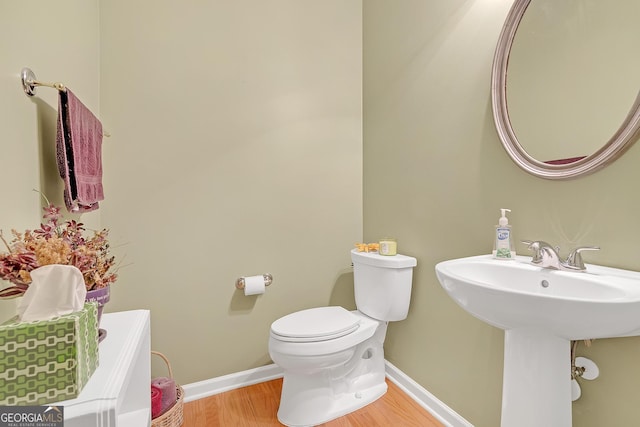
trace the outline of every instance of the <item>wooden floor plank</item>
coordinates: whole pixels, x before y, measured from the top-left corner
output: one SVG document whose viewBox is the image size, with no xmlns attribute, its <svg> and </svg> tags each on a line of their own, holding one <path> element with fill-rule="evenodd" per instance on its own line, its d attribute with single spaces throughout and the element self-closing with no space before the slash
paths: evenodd
<svg viewBox="0 0 640 427">
<path fill-rule="evenodd" d="M 277 414 L 282 386 L 282 379 L 276 379 L 186 403 L 184 407 L 184 427 L 274 427 L 281 426 L 277 419 Z M 352 413 L 321 425 L 321 427 L 386 427 L 391 426 L 414 427 L 445 427 L 440 422 L 404 393 L 393 382 L 387 381 L 388 391 L 383 397 L 361 409 Z"/>
</svg>

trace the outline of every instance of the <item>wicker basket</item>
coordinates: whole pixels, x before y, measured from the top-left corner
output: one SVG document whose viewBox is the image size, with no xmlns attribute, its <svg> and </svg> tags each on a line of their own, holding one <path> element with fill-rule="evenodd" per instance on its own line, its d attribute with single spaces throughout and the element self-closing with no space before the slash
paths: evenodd
<svg viewBox="0 0 640 427">
<path fill-rule="evenodd" d="M 184 389 L 176 383 L 177 400 L 175 404 L 163 414 L 152 420 L 151 427 L 179 427 L 183 425 Z M 156 355 L 162 358 L 166 364 L 168 368 L 170 378 L 173 379 L 173 372 L 169 360 L 161 352 L 151 351 L 151 354 Z"/>
</svg>

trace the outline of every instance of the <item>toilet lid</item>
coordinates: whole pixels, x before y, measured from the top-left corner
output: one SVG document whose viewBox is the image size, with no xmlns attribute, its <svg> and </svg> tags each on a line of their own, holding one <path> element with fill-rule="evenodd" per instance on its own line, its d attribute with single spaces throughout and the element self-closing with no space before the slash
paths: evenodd
<svg viewBox="0 0 640 427">
<path fill-rule="evenodd" d="M 342 307 L 336 306 L 322 307 L 304 310 L 289 314 L 273 322 L 271 329 L 272 334 L 276 335 L 278 339 L 283 341 L 302 342 L 324 341 L 341 337 L 355 331 L 359 326 L 359 318 L 347 310 Z"/>
</svg>

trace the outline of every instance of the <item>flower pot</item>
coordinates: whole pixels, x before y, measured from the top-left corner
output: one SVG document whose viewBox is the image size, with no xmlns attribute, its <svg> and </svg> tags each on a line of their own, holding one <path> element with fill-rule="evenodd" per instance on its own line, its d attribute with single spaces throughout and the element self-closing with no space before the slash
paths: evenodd
<svg viewBox="0 0 640 427">
<path fill-rule="evenodd" d="M 98 306 L 98 326 L 100 325 L 100 321 L 102 314 L 104 306 L 110 299 L 110 286 L 105 287 L 87 291 L 86 298 L 86 302 L 97 302 Z M 102 341 L 106 336 L 107 332 L 103 329 L 99 329 L 99 341 Z"/>
</svg>

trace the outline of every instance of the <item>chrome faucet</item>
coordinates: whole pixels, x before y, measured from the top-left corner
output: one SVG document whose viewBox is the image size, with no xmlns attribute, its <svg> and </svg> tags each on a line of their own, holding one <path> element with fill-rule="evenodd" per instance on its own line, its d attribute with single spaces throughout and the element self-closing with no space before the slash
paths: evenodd
<svg viewBox="0 0 640 427">
<path fill-rule="evenodd" d="M 585 271 L 586 267 L 582 259 L 581 252 L 585 250 L 598 250 L 601 248 L 594 246 L 590 246 L 578 247 L 572 251 L 565 261 L 562 261 L 559 252 L 559 247 L 552 247 L 549 243 L 542 241 L 521 241 L 528 246 L 528 249 L 533 251 L 531 263 L 546 268 L 570 271 Z"/>
</svg>

